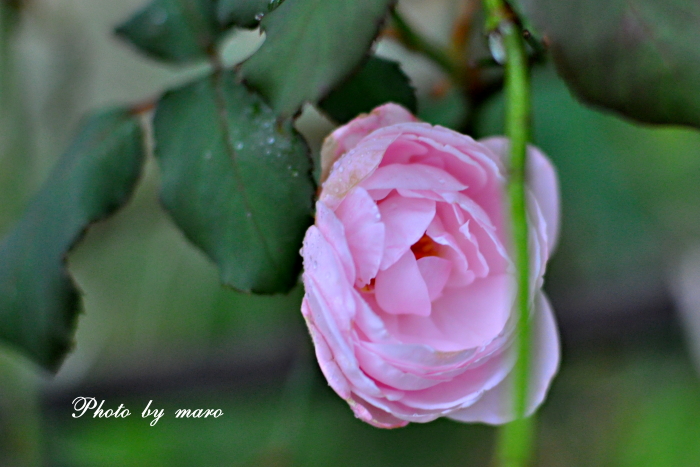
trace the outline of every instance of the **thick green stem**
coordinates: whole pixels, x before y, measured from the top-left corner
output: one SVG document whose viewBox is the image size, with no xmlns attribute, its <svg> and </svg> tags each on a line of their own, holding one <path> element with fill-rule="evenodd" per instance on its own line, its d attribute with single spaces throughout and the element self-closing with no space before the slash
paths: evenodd
<svg viewBox="0 0 700 467">
<path fill-rule="evenodd" d="M 532 457 L 534 422 L 533 418 L 525 418 L 530 360 L 530 319 L 528 232 L 525 191 L 525 175 L 527 144 L 530 138 L 530 97 L 528 63 L 522 31 L 514 19 L 513 13 L 502 0 L 486 0 L 485 5 L 489 14 L 488 24 L 492 29 L 492 34 L 498 34 L 505 50 L 505 82 L 507 103 L 506 118 L 506 133 L 510 141 L 508 193 L 510 208 L 512 247 L 517 279 L 517 323 L 516 342 L 517 358 L 513 373 L 513 404 L 516 420 L 501 429 L 498 446 L 498 459 L 501 467 L 521 467 L 527 465 Z"/>
</svg>

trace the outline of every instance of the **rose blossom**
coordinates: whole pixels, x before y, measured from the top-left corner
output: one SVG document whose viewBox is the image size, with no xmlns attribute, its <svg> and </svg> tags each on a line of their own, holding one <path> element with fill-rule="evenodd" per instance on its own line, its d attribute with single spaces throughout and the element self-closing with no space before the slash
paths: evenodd
<svg viewBox="0 0 700 467">
<path fill-rule="evenodd" d="M 319 364 L 331 387 L 348 402 L 357 417 L 375 426 L 386 428 L 403 426 L 410 422 L 428 422 L 444 415 L 459 421 L 498 424 L 512 420 L 511 384 L 514 362 L 515 280 L 505 227 L 504 164 L 507 142 L 503 137 L 478 141 L 445 128 L 419 122 L 402 107 L 388 103 L 334 131 L 326 140 L 322 151 L 322 187 L 314 225 L 307 230 L 303 246 L 305 296 L 301 308 L 314 343 Z M 557 179 L 552 165 L 540 151 L 530 146 L 528 166 L 528 214 L 529 218 L 532 338 L 527 410 L 531 414 L 544 398 L 559 363 L 559 341 L 552 310 L 541 290 L 546 263 L 557 238 L 559 207 Z"/>
</svg>

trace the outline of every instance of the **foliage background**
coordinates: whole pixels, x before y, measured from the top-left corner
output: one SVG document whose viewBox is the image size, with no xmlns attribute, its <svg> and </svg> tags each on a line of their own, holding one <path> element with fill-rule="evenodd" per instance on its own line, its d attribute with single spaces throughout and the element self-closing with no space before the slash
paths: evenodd
<svg viewBox="0 0 700 467">
<path fill-rule="evenodd" d="M 215 267 L 178 232 L 158 204 L 158 169 L 150 159 L 134 198 L 114 217 L 93 226 L 69 259 L 69 267 L 83 293 L 85 311 L 80 317 L 75 349 L 55 378 L 49 378 L 7 348 L 0 355 L 0 465 L 78 466 L 413 465 L 420 466 L 489 465 L 495 430 L 443 420 L 385 432 L 356 421 L 344 402 L 331 392 L 317 369 L 298 308 L 302 291 L 299 287 L 286 296 L 252 297 L 221 288 Z M 697 340 L 692 294 L 699 276 L 694 251 L 700 238 L 700 135 L 688 129 L 642 127 L 579 105 L 548 64 L 536 68 L 533 75 L 535 142 L 552 157 L 560 173 L 565 217 L 560 248 L 549 269 L 546 285 L 558 315 L 563 341 L 562 369 L 539 416 L 537 466 L 679 466 L 700 464 L 700 390 L 692 350 Z M 8 230 L 76 131 L 79 118 L 89 110 L 109 104 L 140 101 L 201 73 L 201 67 L 162 65 L 136 53 L 112 34 L 112 29 L 143 4 L 140 0 L 35 0 L 29 4 L 10 43 L 12 68 L 3 63 L 3 91 L 11 98 L 0 110 L 0 234 Z M 446 43 L 457 2 L 450 0 L 402 0 L 400 9 L 414 26 L 436 42 Z M 399 59 L 419 92 L 419 107 L 430 108 L 430 92 L 441 77 L 438 68 L 386 37 L 377 45 L 378 54 Z M 124 420 L 72 419 L 70 403 L 76 396 L 95 396 L 111 408 L 124 403 L 134 415 Z M 261 40 L 256 32 L 236 32 L 223 52 L 226 63 L 236 63 L 254 51 Z M 477 114 L 475 130 L 480 136 L 501 132 L 502 99 L 497 95 Z M 298 124 L 315 149 L 332 125 L 309 107 Z M 174 420 L 174 408 L 222 408 L 225 417 L 215 420 Z M 167 412 L 154 428 L 138 415 L 149 400 Z"/>
</svg>

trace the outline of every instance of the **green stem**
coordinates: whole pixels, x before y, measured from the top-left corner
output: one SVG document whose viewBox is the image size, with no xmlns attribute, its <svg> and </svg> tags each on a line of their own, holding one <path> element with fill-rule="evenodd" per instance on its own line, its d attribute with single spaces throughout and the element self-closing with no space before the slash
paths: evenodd
<svg viewBox="0 0 700 467">
<path fill-rule="evenodd" d="M 0 0 L 0 105 L 6 105 L 7 93 L 9 93 L 10 59 L 10 51 L 9 49 L 11 21 L 9 8 L 10 7 Z"/>
<path fill-rule="evenodd" d="M 392 19 L 400 38 L 401 42 L 409 49 L 422 53 L 436 64 L 453 79 L 455 83 L 463 83 L 464 72 L 459 64 L 455 63 L 443 49 L 435 45 L 416 32 L 394 8 L 391 12 Z"/>
<path fill-rule="evenodd" d="M 513 404 L 516 420 L 501 429 L 498 446 L 498 457 L 501 467 L 521 467 L 527 465 L 532 457 L 534 422 L 533 418 L 525 418 L 530 360 L 530 319 L 528 232 L 525 191 L 525 175 L 527 144 L 530 138 L 530 96 L 528 63 L 522 31 L 516 22 L 512 11 L 503 0 L 486 0 L 485 5 L 489 14 L 488 23 L 493 30 L 492 34 L 500 34 L 506 52 L 505 83 L 507 101 L 506 120 L 506 133 L 510 141 L 510 151 L 508 193 L 510 208 L 512 241 L 517 279 L 517 319 L 516 342 L 517 358 L 513 373 Z"/>
</svg>

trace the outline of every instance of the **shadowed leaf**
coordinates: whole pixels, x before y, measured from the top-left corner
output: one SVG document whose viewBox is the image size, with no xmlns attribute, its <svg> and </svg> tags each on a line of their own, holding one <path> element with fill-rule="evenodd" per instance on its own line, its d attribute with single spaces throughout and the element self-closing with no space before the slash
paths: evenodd
<svg viewBox="0 0 700 467">
<path fill-rule="evenodd" d="M 115 32 L 146 54 L 161 60 L 179 63 L 203 59 L 207 57 L 208 52 L 212 50 L 217 40 L 224 31 L 217 21 L 215 0 L 154 0 L 117 28 Z"/>
<path fill-rule="evenodd" d="M 282 0 L 219 0 L 217 3 L 217 16 L 220 23 L 225 26 L 237 26 L 245 28 L 255 28 L 259 23 L 261 18 L 266 14 L 281 4 Z"/>
<path fill-rule="evenodd" d="M 262 19 L 261 26 L 266 33 L 266 40 L 258 51 L 241 66 L 247 82 L 259 91 L 276 111 L 286 116 L 294 114 L 305 101 L 315 102 L 326 94 L 360 63 L 375 37 L 393 0 L 287 0 L 273 12 Z"/>
<path fill-rule="evenodd" d="M 363 66 L 345 82 L 335 89 L 319 103 L 320 108 L 339 123 L 345 123 L 360 114 L 369 112 L 376 107 L 387 102 L 392 102 L 402 105 L 413 113 L 417 110 L 415 91 L 411 85 L 409 79 L 403 72 L 397 62 L 377 57 L 372 55 Z"/>
<path fill-rule="evenodd" d="M 700 127 L 700 18 L 700 2 L 693 0 L 670 0 L 666 1 L 646 0 L 575 0 L 564 2 L 557 0 L 520 0 L 521 7 L 548 42 L 559 73 L 579 97 L 590 104 L 610 109 L 642 122 L 680 124 Z"/>
<path fill-rule="evenodd" d="M 97 114 L 88 119 L 73 144 L 62 157 L 33 201 L 17 224 L 0 243 L 0 338 L 23 351 L 44 367 L 55 370 L 71 346 L 78 308 L 79 295 L 65 268 L 64 257 L 90 223 L 106 216 L 126 202 L 138 178 L 143 160 L 142 135 L 138 120 L 125 110 L 117 109 Z"/>
</svg>

